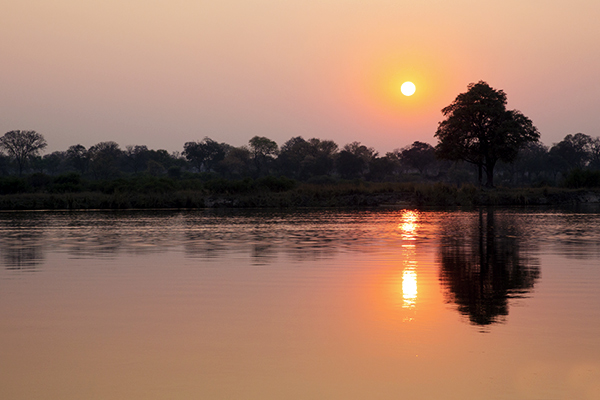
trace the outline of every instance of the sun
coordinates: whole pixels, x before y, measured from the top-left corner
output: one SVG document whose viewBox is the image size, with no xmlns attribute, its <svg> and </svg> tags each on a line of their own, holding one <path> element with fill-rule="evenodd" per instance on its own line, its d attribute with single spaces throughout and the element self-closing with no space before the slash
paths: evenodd
<svg viewBox="0 0 600 400">
<path fill-rule="evenodd" d="M 404 82 L 401 86 L 401 92 L 406 96 L 410 96 L 414 94 L 416 90 L 416 88 L 414 84 L 412 82 L 408 81 L 406 82 Z"/>
</svg>

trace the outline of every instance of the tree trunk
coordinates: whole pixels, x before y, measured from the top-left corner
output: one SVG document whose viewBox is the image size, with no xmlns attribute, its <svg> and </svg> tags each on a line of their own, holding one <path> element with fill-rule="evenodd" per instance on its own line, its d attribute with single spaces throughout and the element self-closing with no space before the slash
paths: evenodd
<svg viewBox="0 0 600 400">
<path fill-rule="evenodd" d="M 491 188 L 495 187 L 494 186 L 494 181 L 493 183 L 494 177 L 494 172 L 495 162 L 488 162 L 487 161 L 485 171 L 486 169 L 486 187 Z"/>
<path fill-rule="evenodd" d="M 18 164 L 19 177 L 23 176 L 22 175 L 24 160 L 20 158 L 16 158 L 17 166 Z"/>
</svg>

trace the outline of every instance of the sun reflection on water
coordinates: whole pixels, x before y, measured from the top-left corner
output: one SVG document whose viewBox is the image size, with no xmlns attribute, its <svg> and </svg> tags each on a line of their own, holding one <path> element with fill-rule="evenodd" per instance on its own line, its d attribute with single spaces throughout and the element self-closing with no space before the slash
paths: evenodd
<svg viewBox="0 0 600 400">
<path fill-rule="evenodd" d="M 418 291 L 417 276 L 416 246 L 413 244 L 402 244 L 402 251 L 403 268 L 402 277 L 402 308 L 408 310 L 414 311 L 417 304 Z M 400 230 L 403 240 L 410 241 L 416 240 L 416 232 L 418 228 L 418 211 L 406 210 L 402 214 L 402 220 L 398 226 Z M 412 314 L 404 318 L 404 321 L 411 321 L 415 318 Z"/>
<path fill-rule="evenodd" d="M 403 308 L 414 308 L 416 304 L 417 294 L 418 296 L 417 283 L 417 275 L 415 269 L 405 269 L 403 272 L 402 281 L 403 303 Z"/>
<path fill-rule="evenodd" d="M 401 232 L 402 238 L 406 240 L 416 240 L 416 231 L 418 227 L 417 221 L 418 219 L 418 212 L 410 210 L 404 210 L 402 216 L 402 221 L 398 227 Z"/>
</svg>

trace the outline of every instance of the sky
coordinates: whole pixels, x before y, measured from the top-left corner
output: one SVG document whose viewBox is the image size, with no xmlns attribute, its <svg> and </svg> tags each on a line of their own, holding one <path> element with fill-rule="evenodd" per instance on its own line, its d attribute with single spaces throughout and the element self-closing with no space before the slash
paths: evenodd
<svg viewBox="0 0 600 400">
<path fill-rule="evenodd" d="M 266 136 L 281 145 L 293 136 L 333 140 L 341 146 L 356 140 L 383 153 L 421 141 L 436 145 L 435 131 L 442 118 L 441 109 L 449 104 L 472 83 L 482 80 L 508 94 L 508 109 L 518 109 L 532 120 L 546 146 L 561 141 L 566 134 L 582 132 L 594 137 L 600 136 L 600 3 L 596 0 L 505 0 L 501 1 L 449 0 L 344 0 L 0 0 L 0 135 L 11 130 L 35 130 L 46 137 L 49 153 L 78 143 L 88 147 L 102 141 L 114 141 L 121 145 L 146 145 L 150 148 L 181 152 L 185 142 L 207 138 L 237 146 L 245 145 L 252 136 Z M 418 89 L 412 97 L 403 96 L 398 89 L 403 81 L 413 81 Z"/>
</svg>

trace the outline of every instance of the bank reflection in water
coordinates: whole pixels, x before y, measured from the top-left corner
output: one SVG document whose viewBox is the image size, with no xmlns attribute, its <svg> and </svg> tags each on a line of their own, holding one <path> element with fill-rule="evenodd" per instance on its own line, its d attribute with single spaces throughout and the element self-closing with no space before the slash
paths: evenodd
<svg viewBox="0 0 600 400">
<path fill-rule="evenodd" d="M 0 221 L 0 245 L 1 263 L 7 269 L 14 270 L 35 271 L 38 265 L 43 263 L 45 256 L 42 244 L 44 241 L 44 234 L 43 227 L 45 223 L 43 216 L 29 219 L 23 217 L 19 214 L 15 214 L 12 218 L 6 221 Z"/>
<path fill-rule="evenodd" d="M 464 219 L 456 220 L 448 219 L 443 225 L 440 251 L 440 279 L 444 288 L 447 301 L 456 304 L 459 312 L 468 317 L 471 323 L 483 326 L 504 321 L 509 312 L 509 300 L 513 298 L 526 297 L 533 287 L 540 274 L 539 260 L 528 255 L 527 241 L 523 234 L 518 220 L 511 214 L 496 214 L 492 209 L 480 212 L 473 220 L 465 224 Z"/>
</svg>

